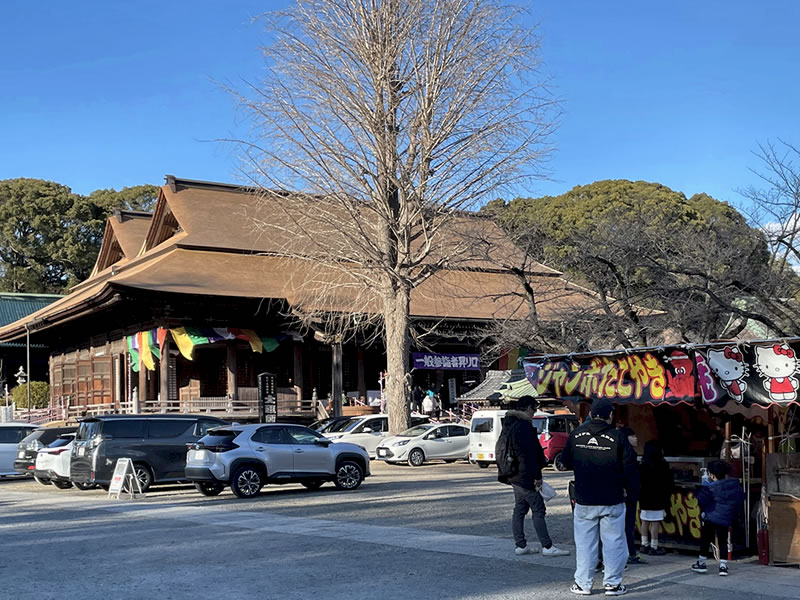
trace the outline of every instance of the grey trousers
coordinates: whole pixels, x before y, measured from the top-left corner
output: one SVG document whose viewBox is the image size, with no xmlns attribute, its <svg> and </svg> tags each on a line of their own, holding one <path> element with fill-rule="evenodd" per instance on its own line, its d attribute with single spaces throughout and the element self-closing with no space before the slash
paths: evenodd
<svg viewBox="0 0 800 600">
<path fill-rule="evenodd" d="M 528 489 L 512 484 L 515 498 L 515 503 L 512 518 L 512 530 L 516 546 L 522 548 L 527 546 L 524 529 L 524 519 L 530 509 L 532 513 L 532 518 L 535 531 L 543 548 L 549 548 L 552 544 L 545 520 L 546 511 L 544 501 L 538 491 Z"/>
</svg>

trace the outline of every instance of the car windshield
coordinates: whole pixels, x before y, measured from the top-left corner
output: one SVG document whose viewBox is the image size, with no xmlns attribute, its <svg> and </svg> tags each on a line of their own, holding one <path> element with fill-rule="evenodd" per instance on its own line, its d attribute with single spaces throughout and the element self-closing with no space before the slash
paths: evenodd
<svg viewBox="0 0 800 600">
<path fill-rule="evenodd" d="M 344 430 L 350 423 L 353 419 L 337 419 L 339 420 L 334 420 L 327 423 L 320 428 L 316 429 L 319 433 L 327 433 L 338 432 Z"/>
<path fill-rule="evenodd" d="M 360 424 L 365 422 L 365 419 L 354 419 L 351 421 L 347 421 L 345 426 L 337 431 L 342 432 L 349 432 L 355 429 Z"/>
<path fill-rule="evenodd" d="M 76 440 L 89 440 L 99 433 L 101 425 L 101 421 L 83 421 L 79 427 L 76 436 Z"/>
<path fill-rule="evenodd" d="M 48 445 L 48 448 L 53 448 L 62 447 L 68 445 L 72 441 L 75 436 L 71 434 L 67 435 L 61 436 L 55 440 Z"/>
<path fill-rule="evenodd" d="M 416 437 L 423 434 L 431 429 L 435 427 L 435 425 L 428 424 L 424 425 L 419 425 L 411 428 L 399 434 L 399 437 Z"/>
<path fill-rule="evenodd" d="M 477 417 L 472 419 L 471 430 L 472 432 L 481 433 L 488 433 L 493 431 L 493 425 L 494 419 L 491 417 L 485 418 Z"/>
<path fill-rule="evenodd" d="M 533 425 L 536 429 L 539 434 L 540 434 L 544 431 L 545 423 L 545 418 L 534 418 L 533 421 Z"/>
</svg>

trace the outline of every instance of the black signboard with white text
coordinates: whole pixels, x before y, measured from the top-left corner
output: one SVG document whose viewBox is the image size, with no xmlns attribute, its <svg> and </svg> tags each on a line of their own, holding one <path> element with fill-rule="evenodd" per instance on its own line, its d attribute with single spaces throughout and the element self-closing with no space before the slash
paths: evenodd
<svg viewBox="0 0 800 600">
<path fill-rule="evenodd" d="M 265 372 L 258 375 L 259 407 L 259 420 L 263 423 L 273 423 L 277 421 L 277 399 L 276 378 L 275 374 Z"/>
</svg>

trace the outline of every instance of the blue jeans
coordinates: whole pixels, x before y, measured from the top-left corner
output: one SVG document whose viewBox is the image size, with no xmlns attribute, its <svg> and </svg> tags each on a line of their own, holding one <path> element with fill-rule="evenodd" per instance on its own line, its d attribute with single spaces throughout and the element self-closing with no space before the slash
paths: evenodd
<svg viewBox="0 0 800 600">
<path fill-rule="evenodd" d="M 604 567 L 603 585 L 619 586 L 628 556 L 625 528 L 625 504 L 621 503 L 613 506 L 597 506 L 581 505 L 576 503 L 573 516 L 574 536 L 576 547 L 576 568 L 574 578 L 576 583 L 583 589 L 590 590 L 593 583 L 593 574 L 597 565 L 600 541 L 602 538 L 602 552 Z"/>
<path fill-rule="evenodd" d="M 522 548 L 527 546 L 524 530 L 524 519 L 530 509 L 534 527 L 543 548 L 551 547 L 552 543 L 545 521 L 546 510 L 544 501 L 538 491 L 528 489 L 512 484 L 515 498 L 515 503 L 512 518 L 512 529 L 516 546 Z"/>
</svg>

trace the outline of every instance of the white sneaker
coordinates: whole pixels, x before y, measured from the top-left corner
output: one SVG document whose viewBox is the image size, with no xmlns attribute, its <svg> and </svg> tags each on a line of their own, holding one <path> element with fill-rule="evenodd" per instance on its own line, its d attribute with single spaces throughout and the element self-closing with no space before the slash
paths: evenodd
<svg viewBox="0 0 800 600">
<path fill-rule="evenodd" d="M 527 547 L 516 547 L 515 550 L 515 554 L 518 555 L 534 554 L 538 551 L 535 547 L 529 546 L 525 546 Z"/>
<path fill-rule="evenodd" d="M 562 556 L 569 555 L 571 551 L 560 549 L 553 545 L 549 548 L 542 548 L 541 553 L 544 556 Z"/>
</svg>

